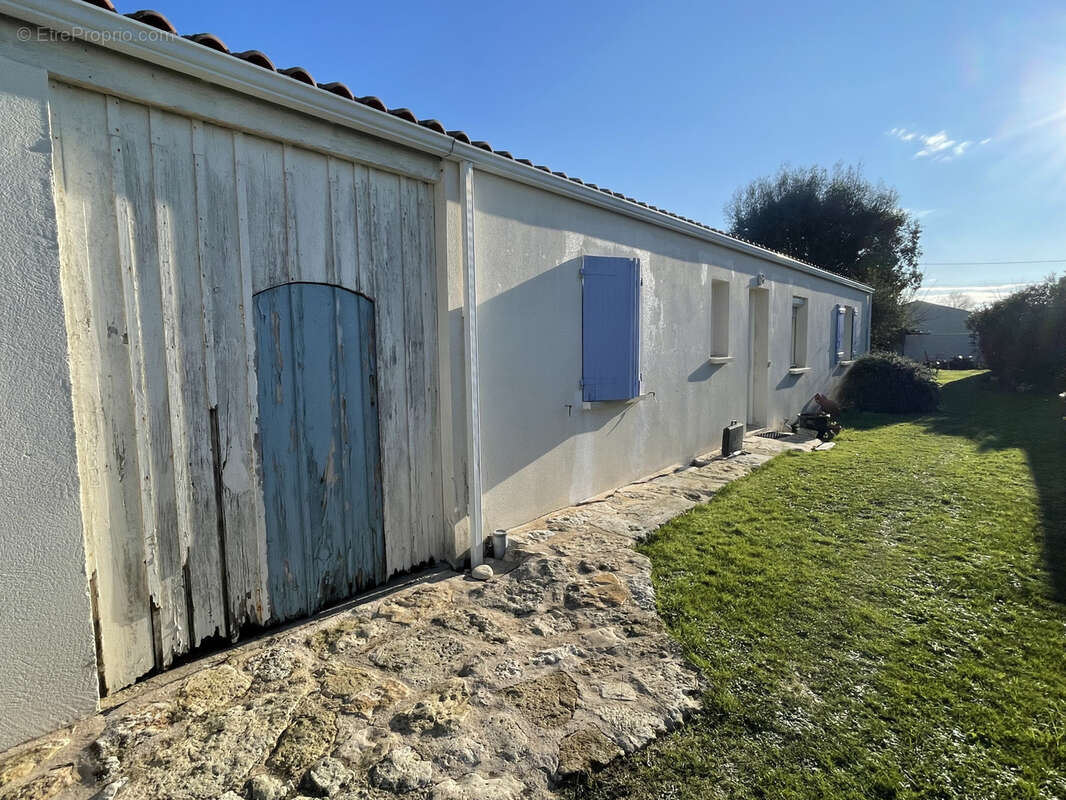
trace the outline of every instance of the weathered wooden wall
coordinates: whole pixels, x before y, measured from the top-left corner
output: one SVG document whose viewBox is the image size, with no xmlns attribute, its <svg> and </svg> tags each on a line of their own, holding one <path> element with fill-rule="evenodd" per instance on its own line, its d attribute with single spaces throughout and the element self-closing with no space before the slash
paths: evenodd
<svg viewBox="0 0 1066 800">
<path fill-rule="evenodd" d="M 291 281 L 331 283 L 363 294 L 375 302 L 387 573 L 391 574 L 443 554 L 436 353 L 437 317 L 432 188 L 424 182 L 287 143 L 284 130 L 273 140 L 53 81 L 51 101 L 57 200 L 90 580 L 101 647 L 103 685 L 113 691 L 214 636 L 235 638 L 243 625 L 270 622 L 260 464 L 258 458 L 253 293 Z"/>
</svg>

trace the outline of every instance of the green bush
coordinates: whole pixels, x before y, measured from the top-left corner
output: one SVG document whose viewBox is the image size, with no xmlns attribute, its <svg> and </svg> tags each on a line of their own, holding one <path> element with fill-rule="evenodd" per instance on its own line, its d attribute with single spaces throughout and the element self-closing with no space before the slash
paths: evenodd
<svg viewBox="0 0 1066 800">
<path fill-rule="evenodd" d="M 994 375 L 1007 386 L 1060 391 L 1066 388 L 1066 276 L 1060 279 L 1050 278 L 1042 283 L 1028 287 L 973 313 L 967 323 L 975 331 L 984 360 Z"/>
<path fill-rule="evenodd" d="M 842 405 L 859 410 L 889 413 L 908 413 L 933 411 L 938 407 L 940 388 L 931 369 L 900 355 L 888 352 L 877 352 L 858 359 L 845 376 L 839 394 Z"/>
</svg>

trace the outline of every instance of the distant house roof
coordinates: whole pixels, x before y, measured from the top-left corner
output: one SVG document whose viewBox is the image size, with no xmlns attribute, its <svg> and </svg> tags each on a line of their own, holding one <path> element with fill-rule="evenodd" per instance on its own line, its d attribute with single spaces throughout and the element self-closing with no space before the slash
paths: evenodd
<svg viewBox="0 0 1066 800">
<path fill-rule="evenodd" d="M 949 306 L 922 301 L 914 301 L 906 305 L 910 321 L 909 327 L 913 333 L 938 334 L 970 334 L 966 324 L 971 312 L 967 310 Z"/>
</svg>

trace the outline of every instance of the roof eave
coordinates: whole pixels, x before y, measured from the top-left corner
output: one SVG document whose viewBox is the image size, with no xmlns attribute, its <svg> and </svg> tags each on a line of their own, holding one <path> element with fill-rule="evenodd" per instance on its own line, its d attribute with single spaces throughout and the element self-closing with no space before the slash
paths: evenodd
<svg viewBox="0 0 1066 800">
<path fill-rule="evenodd" d="M 469 160 L 483 170 L 603 208 L 862 291 L 873 292 L 872 287 L 660 211 L 523 163 L 351 100 L 329 91 L 263 68 L 176 35 L 170 35 L 144 23 L 77 0 L 0 0 L 0 13 L 71 36 L 186 75 L 424 152 L 455 160 Z"/>
</svg>

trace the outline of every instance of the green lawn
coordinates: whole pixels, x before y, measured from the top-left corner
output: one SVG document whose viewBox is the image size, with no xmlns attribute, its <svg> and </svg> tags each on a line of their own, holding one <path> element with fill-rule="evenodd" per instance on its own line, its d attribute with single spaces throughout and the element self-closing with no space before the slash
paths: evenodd
<svg viewBox="0 0 1066 800">
<path fill-rule="evenodd" d="M 783 455 L 662 528 L 642 549 L 652 560 L 661 613 L 689 656 L 707 675 L 706 712 L 645 750 L 568 791 L 576 798 L 1066 798 L 1066 605 L 1066 428 L 1059 399 L 998 392 L 983 374 L 945 372 L 942 411 L 926 417 L 851 416 L 833 451 Z"/>
</svg>

